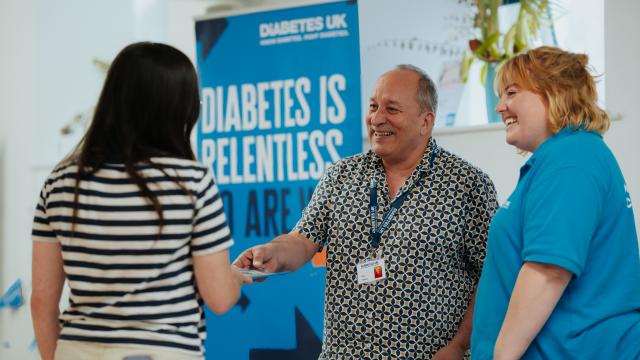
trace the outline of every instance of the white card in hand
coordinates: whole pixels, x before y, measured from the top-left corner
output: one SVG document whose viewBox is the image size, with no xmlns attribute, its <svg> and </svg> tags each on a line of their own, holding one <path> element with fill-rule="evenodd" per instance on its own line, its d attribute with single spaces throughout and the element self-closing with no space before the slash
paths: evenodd
<svg viewBox="0 0 640 360">
<path fill-rule="evenodd" d="M 286 274 L 289 272 L 274 272 L 276 273 L 265 272 L 253 269 L 238 269 L 240 273 L 246 276 L 248 276 L 254 279 L 269 277 L 279 275 Z"/>
</svg>

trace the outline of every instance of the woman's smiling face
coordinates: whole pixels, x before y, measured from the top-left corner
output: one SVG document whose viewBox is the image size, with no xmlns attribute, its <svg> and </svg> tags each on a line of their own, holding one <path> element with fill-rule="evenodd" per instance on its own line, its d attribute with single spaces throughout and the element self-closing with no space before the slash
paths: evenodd
<svg viewBox="0 0 640 360">
<path fill-rule="evenodd" d="M 553 134 L 549 127 L 548 114 L 548 107 L 541 95 L 522 88 L 515 84 L 510 84 L 501 89 L 500 100 L 495 110 L 501 115 L 502 120 L 506 127 L 506 142 L 522 150 L 530 152 L 534 152 L 537 148 L 542 143 Z"/>
</svg>

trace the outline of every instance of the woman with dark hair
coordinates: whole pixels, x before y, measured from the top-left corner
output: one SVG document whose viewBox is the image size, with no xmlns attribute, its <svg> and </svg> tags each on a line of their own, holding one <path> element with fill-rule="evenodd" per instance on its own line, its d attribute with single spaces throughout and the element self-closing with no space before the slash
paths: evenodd
<svg viewBox="0 0 640 360">
<path fill-rule="evenodd" d="M 196 161 L 190 145 L 190 134 L 198 118 L 200 105 L 197 75 L 189 59 L 178 50 L 168 45 L 153 43 L 137 43 L 128 46 L 119 53 L 110 68 L 90 127 L 75 151 L 55 168 L 44 184 L 37 207 L 33 227 L 33 252 L 31 309 L 36 338 L 42 359 L 81 359 L 124 358 L 135 355 L 155 359 L 203 359 L 205 334 L 203 301 L 217 314 L 225 313 L 237 300 L 241 283 L 251 281 L 230 265 L 228 249 L 233 243 L 225 218 L 222 201 L 210 170 Z M 58 306 L 65 278 L 70 288 L 69 306 L 59 315 Z"/>
<path fill-rule="evenodd" d="M 501 99 L 495 110 L 501 115 L 506 128 L 506 142 L 532 155 L 521 168 L 516 188 L 494 217 L 490 226 L 487 253 L 476 297 L 471 352 L 473 359 L 640 359 L 640 258 L 632 205 L 625 181 L 614 155 L 602 139 L 610 124 L 607 113 L 598 106 L 595 82 L 589 70 L 587 56 L 551 47 L 540 47 L 510 59 L 498 70 L 495 87 Z"/>
</svg>

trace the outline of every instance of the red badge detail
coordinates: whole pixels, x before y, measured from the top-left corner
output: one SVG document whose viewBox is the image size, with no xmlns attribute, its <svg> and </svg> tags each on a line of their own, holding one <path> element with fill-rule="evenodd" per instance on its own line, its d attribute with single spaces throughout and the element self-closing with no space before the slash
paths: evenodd
<svg viewBox="0 0 640 360">
<path fill-rule="evenodd" d="M 382 266 L 378 265 L 374 267 L 374 278 L 381 278 L 383 275 Z"/>
</svg>

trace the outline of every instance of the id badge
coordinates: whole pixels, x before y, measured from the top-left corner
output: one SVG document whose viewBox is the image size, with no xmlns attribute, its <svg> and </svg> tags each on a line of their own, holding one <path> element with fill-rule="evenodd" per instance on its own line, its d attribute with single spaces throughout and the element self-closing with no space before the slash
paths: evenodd
<svg viewBox="0 0 640 360">
<path fill-rule="evenodd" d="M 386 278 L 386 271 L 384 261 L 384 259 L 371 259 L 373 260 L 368 260 L 357 265 L 357 270 L 358 284 L 363 284 L 378 281 Z"/>
</svg>

